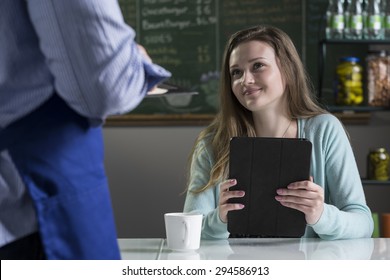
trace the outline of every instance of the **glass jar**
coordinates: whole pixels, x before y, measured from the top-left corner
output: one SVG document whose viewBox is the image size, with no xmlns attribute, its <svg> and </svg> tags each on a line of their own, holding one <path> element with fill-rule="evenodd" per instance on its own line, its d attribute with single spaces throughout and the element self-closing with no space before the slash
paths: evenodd
<svg viewBox="0 0 390 280">
<path fill-rule="evenodd" d="M 349 106 L 358 105 L 363 102 L 363 84 L 362 80 L 363 70 L 362 66 L 359 63 L 359 58 L 353 57 L 342 57 L 337 67 L 336 72 L 337 82 L 335 91 L 336 95 L 335 102 L 338 105 L 345 105 Z"/>
<path fill-rule="evenodd" d="M 389 180 L 389 158 L 390 160 L 389 154 L 386 150 L 385 148 L 379 148 L 375 149 L 372 149 L 368 155 L 367 162 L 367 178 L 373 180 L 377 180 L 384 181 Z"/>
<path fill-rule="evenodd" d="M 367 90 L 368 104 L 371 106 L 390 107 L 390 56 L 388 52 L 381 50 L 383 51 L 373 51 L 369 53 L 366 59 L 367 65 Z"/>
</svg>

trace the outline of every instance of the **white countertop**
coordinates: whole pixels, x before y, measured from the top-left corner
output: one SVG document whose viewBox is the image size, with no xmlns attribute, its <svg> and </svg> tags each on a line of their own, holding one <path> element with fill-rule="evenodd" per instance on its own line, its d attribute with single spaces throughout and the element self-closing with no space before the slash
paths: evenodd
<svg viewBox="0 0 390 280">
<path fill-rule="evenodd" d="M 194 251 L 183 252 L 173 251 L 167 248 L 165 239 L 158 238 L 152 239 L 119 239 L 118 241 L 121 252 L 122 259 L 127 260 L 182 260 L 186 259 L 215 260 L 234 259 L 238 260 L 243 259 L 266 259 L 270 260 L 311 259 L 322 260 L 320 259 L 335 260 L 339 259 L 350 260 L 365 260 L 369 259 L 384 260 L 390 260 L 390 238 L 378 238 L 356 239 L 328 241 L 320 239 L 310 238 L 295 239 L 293 238 L 261 238 L 257 239 L 247 238 L 239 239 L 217 240 L 216 241 L 206 240 L 201 240 L 201 246 L 198 250 Z"/>
</svg>

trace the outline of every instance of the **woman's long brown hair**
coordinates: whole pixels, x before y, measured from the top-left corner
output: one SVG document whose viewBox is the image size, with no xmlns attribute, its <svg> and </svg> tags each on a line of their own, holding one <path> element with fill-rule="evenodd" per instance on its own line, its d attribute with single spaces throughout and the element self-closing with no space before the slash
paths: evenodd
<svg viewBox="0 0 390 280">
<path fill-rule="evenodd" d="M 258 26 L 239 31 L 232 35 L 226 45 L 222 64 L 219 90 L 220 104 L 220 109 L 211 124 L 201 132 L 196 141 L 193 150 L 190 155 L 190 161 L 196 154 L 196 145 L 206 137 L 211 137 L 211 145 L 215 163 L 211 171 L 209 182 L 204 186 L 200 188 L 197 192 L 201 192 L 214 185 L 221 180 L 227 177 L 228 171 L 229 149 L 229 142 L 232 137 L 240 136 L 256 137 L 252 115 L 252 112 L 248 110 L 239 103 L 232 91 L 231 86 L 231 80 L 229 66 L 230 55 L 235 48 L 242 43 L 250 41 L 260 41 L 266 43 L 274 49 L 281 73 L 286 83 L 285 93 L 287 96 L 288 110 L 287 114 L 291 119 L 302 118 L 308 118 L 317 115 L 327 113 L 318 103 L 315 98 L 314 89 L 295 47 L 289 36 L 284 32 L 277 28 L 269 26 Z"/>
</svg>

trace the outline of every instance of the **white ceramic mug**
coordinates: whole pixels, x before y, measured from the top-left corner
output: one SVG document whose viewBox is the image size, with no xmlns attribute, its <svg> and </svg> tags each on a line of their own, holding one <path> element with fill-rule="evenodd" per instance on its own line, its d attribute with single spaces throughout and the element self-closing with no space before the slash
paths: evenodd
<svg viewBox="0 0 390 280">
<path fill-rule="evenodd" d="M 200 245 L 201 230 L 202 224 L 202 214 L 188 213 L 167 213 L 164 215 L 166 232 L 167 242 L 168 248 L 172 250 L 186 251 L 189 250 L 195 250 L 199 249 Z"/>
</svg>

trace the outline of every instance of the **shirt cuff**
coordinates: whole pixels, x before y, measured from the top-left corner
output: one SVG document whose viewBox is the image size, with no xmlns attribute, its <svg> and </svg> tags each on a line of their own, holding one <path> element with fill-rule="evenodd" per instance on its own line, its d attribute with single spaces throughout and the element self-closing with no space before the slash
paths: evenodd
<svg viewBox="0 0 390 280">
<path fill-rule="evenodd" d="M 168 71 L 159 65 L 148 62 L 145 59 L 144 64 L 145 74 L 147 86 L 147 91 L 148 91 L 154 87 L 154 86 L 170 77 L 171 77 L 172 74 Z"/>
</svg>

